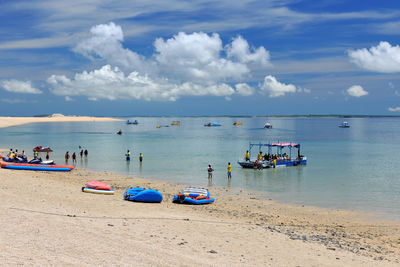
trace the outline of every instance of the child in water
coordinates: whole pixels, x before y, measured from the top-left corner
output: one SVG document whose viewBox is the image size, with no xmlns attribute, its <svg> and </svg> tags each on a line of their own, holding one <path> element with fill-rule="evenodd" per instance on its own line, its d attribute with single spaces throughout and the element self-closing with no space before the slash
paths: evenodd
<svg viewBox="0 0 400 267">
<path fill-rule="evenodd" d="M 208 178 L 211 179 L 212 177 L 213 168 L 212 168 L 210 164 L 208 166 Z"/>
</svg>

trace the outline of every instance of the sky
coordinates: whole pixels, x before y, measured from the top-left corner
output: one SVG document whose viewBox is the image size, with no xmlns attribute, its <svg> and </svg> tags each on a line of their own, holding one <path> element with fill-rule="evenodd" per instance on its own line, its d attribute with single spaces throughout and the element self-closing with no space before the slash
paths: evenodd
<svg viewBox="0 0 400 267">
<path fill-rule="evenodd" d="M 70 115 L 117 116 L 286 115 L 329 114 L 382 115 L 400 115 L 400 1 L 307 0 L 180 1 L 174 0 L 161 1 L 147 0 L 126 1 L 86 0 L 54 1 L 49 0 L 9 1 L 0 0 L 0 116 L 27 116 L 58 113 Z"/>
</svg>

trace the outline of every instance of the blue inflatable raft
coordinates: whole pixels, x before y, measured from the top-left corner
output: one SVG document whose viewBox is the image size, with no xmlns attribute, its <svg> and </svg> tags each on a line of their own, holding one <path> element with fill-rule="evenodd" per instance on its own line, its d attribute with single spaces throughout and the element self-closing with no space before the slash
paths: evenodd
<svg viewBox="0 0 400 267">
<path fill-rule="evenodd" d="M 197 205 L 213 203 L 215 200 L 214 198 L 210 198 L 210 194 L 208 190 L 204 188 L 200 188 L 190 187 L 189 188 L 185 188 L 182 192 L 174 196 L 173 201 L 173 203 L 186 204 L 192 204 Z"/>
<path fill-rule="evenodd" d="M 134 188 L 127 189 L 124 193 L 124 199 L 127 200 L 137 202 L 154 203 L 158 203 L 162 202 L 163 198 L 162 194 L 156 190 L 152 189 L 145 189 L 138 187 L 132 187 Z"/>
</svg>

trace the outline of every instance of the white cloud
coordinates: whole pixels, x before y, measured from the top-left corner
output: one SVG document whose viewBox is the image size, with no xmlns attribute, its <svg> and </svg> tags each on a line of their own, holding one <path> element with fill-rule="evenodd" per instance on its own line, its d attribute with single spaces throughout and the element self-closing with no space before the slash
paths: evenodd
<svg viewBox="0 0 400 267">
<path fill-rule="evenodd" d="M 351 61 L 360 67 L 367 70 L 385 73 L 389 73 L 400 72 L 400 48 L 398 45 L 394 46 L 387 42 L 380 42 L 378 46 L 372 47 L 369 50 L 365 48 L 356 50 L 347 51 Z"/>
<path fill-rule="evenodd" d="M 111 22 L 108 24 L 102 24 L 92 27 L 90 31 L 91 35 L 90 37 L 81 41 L 74 49 L 74 51 L 95 60 L 100 59 L 107 64 L 117 66 L 123 70 L 130 72 L 135 71 L 143 75 L 148 75 L 153 78 L 156 76 L 171 79 L 177 82 L 185 82 L 189 81 L 204 84 L 214 83 L 221 80 L 238 80 L 250 75 L 249 64 L 259 69 L 271 66 L 269 62 L 269 54 L 264 47 L 254 48 L 250 51 L 249 45 L 246 40 L 239 36 L 224 48 L 219 35 L 215 33 L 210 35 L 202 32 L 196 32 L 189 34 L 181 32 L 168 39 L 157 38 L 154 43 L 155 53 L 147 58 L 135 52 L 123 47 L 124 34 L 121 27 Z M 224 52 L 229 55 L 226 58 L 221 56 Z"/>
<path fill-rule="evenodd" d="M 174 101 L 182 96 L 201 96 L 210 95 L 227 97 L 235 93 L 234 89 L 225 83 L 221 83 L 205 86 L 189 82 L 181 84 L 176 84 L 170 83 L 167 79 L 153 80 L 147 76 L 140 75 L 138 72 L 133 72 L 126 76 L 118 67 L 113 68 L 109 65 L 105 65 L 100 69 L 89 72 L 84 71 L 75 75 L 74 79 L 70 79 L 62 75 L 53 75 L 46 80 L 52 86 L 51 90 L 54 94 L 68 96 L 80 95 L 87 96 L 89 100 L 96 101 L 100 99 L 116 100 L 117 99 L 140 99 L 149 101 L 154 100 L 165 100 Z"/>
<path fill-rule="evenodd" d="M 359 97 L 363 96 L 368 95 L 368 92 L 363 89 L 364 88 L 359 85 L 355 85 L 351 86 L 351 87 L 347 89 L 347 93 L 351 96 L 355 97 Z"/>
<path fill-rule="evenodd" d="M 154 43 L 156 53 L 154 56 L 160 68 L 164 75 L 173 79 L 177 79 L 182 81 L 189 80 L 203 83 L 212 81 L 213 82 L 223 79 L 228 79 L 237 80 L 247 75 L 250 71 L 247 65 L 240 62 L 237 62 L 221 57 L 221 52 L 223 51 L 222 42 L 218 34 L 215 33 L 210 36 L 202 32 L 189 34 L 181 32 L 169 39 L 165 40 L 158 38 Z"/>
<path fill-rule="evenodd" d="M 226 49 L 227 51 L 228 58 L 233 58 L 237 60 L 242 63 L 255 63 L 260 66 L 266 67 L 271 66 L 270 59 L 270 55 L 268 51 L 266 51 L 264 47 L 260 47 L 256 49 L 254 48 L 250 49 L 254 52 L 250 52 L 249 43 L 240 36 L 239 36 L 233 40 L 231 44 L 227 45 Z"/>
<path fill-rule="evenodd" d="M 18 99 L 11 99 L 4 98 L 0 99 L 0 101 L 6 103 L 11 104 L 24 103 L 25 101 L 26 100 Z"/>
<path fill-rule="evenodd" d="M 238 83 L 240 84 L 236 84 L 235 87 L 237 93 L 243 96 L 249 96 L 254 94 L 254 89 L 252 87 L 245 83 Z"/>
<path fill-rule="evenodd" d="M 107 63 L 121 67 L 128 70 L 136 70 L 149 71 L 151 68 L 145 58 L 134 52 L 128 49 L 123 48 L 121 43 L 124 39 L 124 35 L 121 27 L 111 22 L 108 24 L 102 24 L 94 26 L 90 29 L 91 36 L 77 44 L 74 51 L 92 59 L 95 57 L 105 60 Z"/>
<path fill-rule="evenodd" d="M 396 112 L 400 111 L 400 107 L 394 107 L 396 108 L 389 107 L 388 110 L 392 112 Z"/>
<path fill-rule="evenodd" d="M 261 91 L 265 91 L 268 92 L 270 97 L 276 97 L 283 96 L 287 93 L 294 93 L 296 92 L 296 88 L 297 87 L 292 84 L 287 84 L 281 83 L 274 77 L 270 75 L 269 75 L 265 77 L 264 82 L 260 87 Z"/>
<path fill-rule="evenodd" d="M 70 101 L 74 101 L 75 100 L 68 96 L 65 96 L 65 101 L 70 102 Z"/>
<path fill-rule="evenodd" d="M 19 93 L 36 94 L 40 94 L 43 92 L 33 87 L 32 86 L 30 81 L 21 81 L 12 79 L 10 80 L 6 80 L 0 81 L 0 87 L 1 87 L 7 91 L 15 93 Z"/>
<path fill-rule="evenodd" d="M 251 48 L 245 39 L 239 36 L 228 45 L 224 46 L 219 35 L 215 33 L 210 35 L 202 32 L 188 34 L 181 32 L 168 39 L 157 38 L 154 43 L 155 54 L 146 57 L 123 47 L 124 34 L 121 27 L 112 23 L 98 25 L 91 28 L 89 37 L 82 41 L 73 50 L 94 60 L 99 60 L 106 63 L 102 68 L 75 74 L 74 78 L 70 79 L 63 75 L 53 75 L 47 79 L 53 89 L 49 90 L 55 94 L 67 96 L 83 95 L 94 101 L 101 99 L 113 100 L 118 99 L 168 100 L 173 101 L 182 96 L 201 96 L 208 95 L 228 97 L 235 93 L 242 95 L 254 95 L 254 89 L 245 83 L 237 84 L 234 90 L 228 83 L 245 80 L 251 76 L 251 69 L 262 70 L 271 66 L 269 52 L 263 47 Z"/>
</svg>

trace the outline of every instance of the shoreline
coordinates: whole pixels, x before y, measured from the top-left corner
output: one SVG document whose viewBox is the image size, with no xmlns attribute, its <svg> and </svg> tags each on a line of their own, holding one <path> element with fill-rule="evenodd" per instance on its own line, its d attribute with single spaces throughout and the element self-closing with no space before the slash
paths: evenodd
<svg viewBox="0 0 400 267">
<path fill-rule="evenodd" d="M 12 127 L 30 123 L 53 122 L 76 122 L 99 121 L 122 121 L 121 119 L 105 117 L 78 116 L 67 116 L 54 114 L 47 117 L 0 117 L 0 128 Z"/>
<path fill-rule="evenodd" d="M 213 186 L 210 190 L 211 195 L 217 199 L 214 204 L 199 206 L 178 205 L 171 202 L 173 196 L 186 186 L 181 184 L 128 176 L 106 171 L 102 172 L 80 169 L 67 173 L 20 171 L 0 169 L 0 176 L 3 182 L 0 191 L 5 200 L 0 205 L 2 218 L 7 218 L 0 225 L 4 229 L 8 230 L 5 238 L 0 241 L 0 247 L 13 244 L 14 250 L 6 250 L 0 253 L 0 258 L 8 259 L 11 254 L 15 254 L 11 261 L 2 261 L 12 264 L 24 262 L 27 256 L 33 259 L 28 263 L 39 264 L 77 264 L 69 255 L 75 252 L 74 244 L 82 249 L 94 247 L 101 253 L 110 257 L 106 263 L 121 264 L 132 251 L 123 256 L 118 251 L 125 242 L 134 242 L 137 250 L 142 242 L 147 250 L 139 249 L 143 265 L 163 265 L 168 264 L 187 265 L 189 260 L 204 265 L 272 265 L 277 266 L 298 264 L 305 265 L 335 266 L 340 265 L 395 265 L 400 263 L 400 223 L 378 219 L 368 214 L 356 212 L 279 203 L 269 199 L 267 193 L 252 192 L 244 190 Z M 122 200 L 122 193 L 127 187 L 136 185 L 157 189 L 164 195 L 162 204 L 149 204 L 129 202 Z M 96 195 L 79 192 L 82 185 L 89 180 L 99 180 L 110 184 L 116 192 L 113 196 Z M 36 234 L 48 231 L 41 227 L 48 227 L 56 232 L 56 236 L 63 236 L 61 229 L 67 229 L 69 237 L 65 237 L 68 246 L 58 243 L 63 241 Z M 74 256 L 78 262 L 91 265 L 102 262 L 92 262 L 81 253 Z M 83 233 L 93 233 L 93 229 L 106 239 L 90 238 Z M 22 247 L 27 238 L 32 252 L 26 252 Z M 43 259 L 32 257 L 29 253 L 45 255 Z M 130 241 L 126 241 L 121 233 L 128 234 Z M 110 248 L 107 244 L 111 240 L 115 248 Z M 157 257 L 152 253 L 160 253 L 163 257 Z M 167 257 L 167 249 L 172 256 Z M 39 245 L 48 242 L 43 248 Z M 56 246 L 64 248 L 62 252 Z M 141 243 L 136 243 L 139 236 Z M 24 193 L 20 195 L 21 187 Z M 21 222 L 25 228 L 21 229 Z"/>
</svg>

